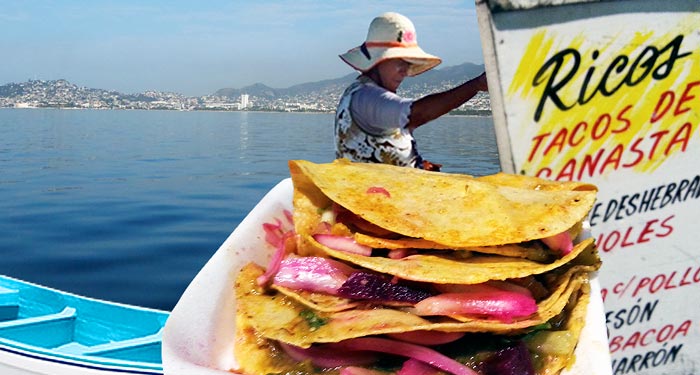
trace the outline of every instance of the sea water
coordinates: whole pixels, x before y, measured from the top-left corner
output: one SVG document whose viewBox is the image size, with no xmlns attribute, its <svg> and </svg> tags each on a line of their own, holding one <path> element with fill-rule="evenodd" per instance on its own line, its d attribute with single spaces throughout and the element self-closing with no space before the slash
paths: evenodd
<svg viewBox="0 0 700 375">
<path fill-rule="evenodd" d="M 167 310 L 172 309 L 191 280 L 237 225 L 270 188 L 289 175 L 287 164 L 288 159 L 304 159 L 319 163 L 333 160 L 333 114 L 287 113 L 24 109 L 0 109 L 0 273 L 59 289 L 95 298 Z M 418 129 L 415 134 L 422 154 L 427 160 L 443 164 L 444 172 L 483 175 L 500 171 L 491 117 L 445 116 Z"/>
</svg>

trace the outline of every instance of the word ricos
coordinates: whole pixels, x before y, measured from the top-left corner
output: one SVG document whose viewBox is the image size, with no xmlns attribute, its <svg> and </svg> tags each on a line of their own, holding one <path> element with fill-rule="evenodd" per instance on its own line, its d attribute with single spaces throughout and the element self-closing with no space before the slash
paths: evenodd
<svg viewBox="0 0 700 375">
<path fill-rule="evenodd" d="M 545 62 L 538 71 L 533 80 L 533 86 L 545 85 L 534 114 L 535 123 L 539 121 L 546 105 L 549 101 L 560 110 L 565 111 L 579 105 L 585 105 L 598 94 L 608 97 L 612 95 L 624 86 L 633 87 L 642 82 L 650 75 L 655 80 L 662 80 L 669 76 L 678 60 L 690 56 L 691 52 L 680 53 L 684 35 L 677 36 L 665 46 L 658 48 L 652 45 L 645 47 L 636 58 L 632 59 L 628 55 L 621 54 L 614 58 L 607 67 L 597 83 L 591 81 L 596 68 L 593 64 L 587 69 L 582 82 L 575 82 L 574 79 L 581 68 L 581 54 L 573 48 L 567 48 L 557 53 Z M 577 98 L 569 98 L 565 96 L 566 89 L 580 83 L 580 89 Z M 592 55 L 593 62 L 599 57 L 599 51 L 595 50 Z"/>
</svg>

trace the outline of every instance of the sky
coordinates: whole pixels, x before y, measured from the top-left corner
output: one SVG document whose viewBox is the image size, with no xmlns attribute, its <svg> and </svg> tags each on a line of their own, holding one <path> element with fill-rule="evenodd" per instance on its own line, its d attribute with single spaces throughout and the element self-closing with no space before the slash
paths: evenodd
<svg viewBox="0 0 700 375">
<path fill-rule="evenodd" d="M 258 82 L 276 88 L 285 88 L 296 84 L 338 78 L 354 71 L 337 56 L 364 42 L 370 21 L 376 16 L 387 11 L 399 12 L 410 18 L 416 27 L 418 43 L 425 51 L 443 58 L 442 68 L 467 62 L 482 64 L 483 60 L 474 0 L 355 0 L 351 1 L 321 0 L 210 0 L 201 2 L 189 0 L 30 0 L 3 0 L 0 9 L 0 85 L 27 81 L 65 79 L 79 86 L 136 93 L 152 90 L 198 96 L 210 94 L 221 88 L 241 88 Z"/>
</svg>

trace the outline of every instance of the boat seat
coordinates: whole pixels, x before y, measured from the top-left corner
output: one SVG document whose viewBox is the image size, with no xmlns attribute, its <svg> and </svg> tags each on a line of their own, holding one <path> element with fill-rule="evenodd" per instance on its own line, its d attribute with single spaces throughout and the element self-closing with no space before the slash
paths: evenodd
<svg viewBox="0 0 700 375">
<path fill-rule="evenodd" d="M 19 310 L 19 291 L 15 289 L 11 289 L 3 287 L 0 287 L 0 322 L 10 320 L 17 319 Z"/>
<path fill-rule="evenodd" d="M 65 307 L 62 311 L 57 313 L 11 320 L 0 322 L 0 338 L 16 341 L 39 347 L 52 348 L 68 342 L 72 340 L 76 318 L 76 309 L 71 307 Z"/>
<path fill-rule="evenodd" d="M 76 342 L 70 342 L 54 348 L 55 351 L 70 356 L 94 356 L 121 360 L 147 362 L 148 363 L 162 363 L 161 353 L 162 329 L 158 333 L 123 340 L 94 345 L 86 345 Z"/>
<path fill-rule="evenodd" d="M 156 333 L 123 340 L 115 341 L 94 345 L 86 345 L 75 342 L 68 343 L 59 347 L 55 348 L 56 351 L 70 355 L 93 356 L 105 357 L 114 359 L 135 360 L 154 363 L 160 363 L 161 359 L 161 350 L 162 334 L 163 328 Z"/>
<path fill-rule="evenodd" d="M 86 349 L 82 354 L 84 355 L 105 357 L 117 359 L 126 359 L 133 360 L 137 358 L 142 361 L 149 362 L 160 362 L 160 357 L 163 329 L 161 328 L 158 332 L 153 334 L 119 341 L 115 341 L 107 343 L 86 347 Z"/>
</svg>

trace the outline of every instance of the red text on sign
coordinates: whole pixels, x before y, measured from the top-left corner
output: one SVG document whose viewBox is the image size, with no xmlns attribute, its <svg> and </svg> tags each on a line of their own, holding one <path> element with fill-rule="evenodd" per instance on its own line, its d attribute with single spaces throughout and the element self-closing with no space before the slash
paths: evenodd
<svg viewBox="0 0 700 375">
<path fill-rule="evenodd" d="M 598 236 L 597 241 L 598 249 L 606 253 L 612 252 L 613 250 L 625 248 L 639 244 L 649 242 L 653 239 L 666 237 L 673 233 L 672 221 L 675 215 L 671 215 L 663 219 L 653 219 L 648 221 L 641 227 L 635 228 L 633 225 L 625 229 L 616 229 L 607 233 L 602 233 Z"/>
<path fill-rule="evenodd" d="M 611 337 L 609 344 L 611 354 L 620 351 L 624 351 L 630 349 L 636 349 L 649 346 L 655 344 L 661 344 L 666 342 L 675 340 L 680 337 L 684 337 L 688 335 L 691 327 L 691 320 L 687 320 L 678 325 L 671 323 L 665 325 L 660 328 L 652 328 L 645 330 L 637 331 L 628 336 L 618 335 Z"/>
<path fill-rule="evenodd" d="M 661 273 L 651 276 L 643 276 L 633 275 L 627 281 L 619 282 L 608 288 L 602 288 L 601 293 L 604 300 L 613 295 L 619 298 L 633 297 L 641 297 L 646 294 L 650 295 L 654 295 L 660 292 L 667 291 L 700 283 L 700 266 L 690 266 L 685 269 L 677 271 L 675 270 L 669 273 Z"/>
</svg>

